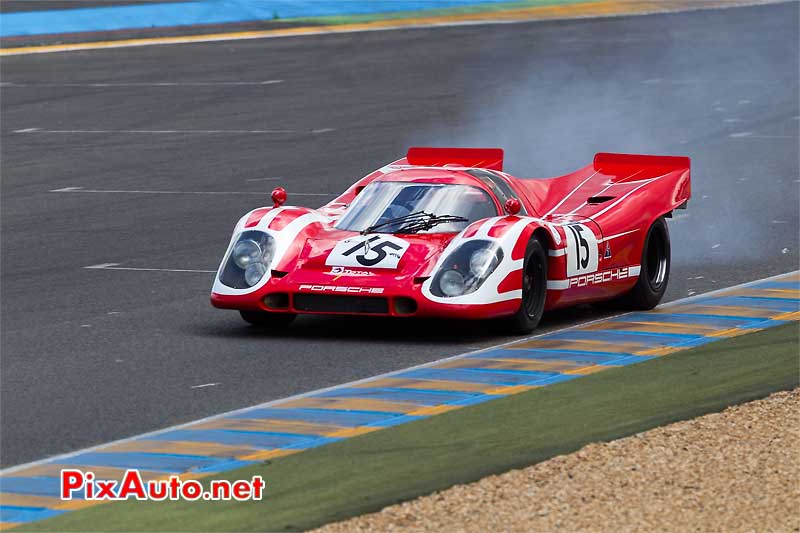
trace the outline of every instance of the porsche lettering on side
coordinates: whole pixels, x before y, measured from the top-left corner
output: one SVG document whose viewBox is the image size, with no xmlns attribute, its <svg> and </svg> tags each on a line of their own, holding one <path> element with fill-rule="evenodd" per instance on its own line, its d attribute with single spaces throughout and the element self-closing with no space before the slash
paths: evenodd
<svg viewBox="0 0 800 533">
<path fill-rule="evenodd" d="M 586 275 L 574 277 L 569 279 L 569 287 L 583 287 L 589 285 L 607 283 L 611 281 L 625 279 L 631 276 L 639 275 L 640 266 L 624 267 Z"/>
<path fill-rule="evenodd" d="M 686 208 L 690 195 L 690 161 L 688 157 L 598 153 L 591 164 L 569 174 L 552 178 L 519 178 L 503 172 L 503 150 L 488 148 L 440 148 L 414 147 L 406 156 L 359 179 L 335 200 L 316 209 L 284 205 L 287 193 L 280 187 L 272 192 L 273 205 L 252 210 L 238 221 L 212 287 L 211 302 L 215 307 L 238 310 L 247 322 L 266 327 L 286 327 L 298 313 L 439 317 L 504 320 L 518 334 L 532 331 L 546 310 L 585 303 L 613 300 L 631 309 L 648 309 L 657 305 L 666 290 L 670 266 L 670 240 L 666 221 L 676 209 Z"/>
</svg>

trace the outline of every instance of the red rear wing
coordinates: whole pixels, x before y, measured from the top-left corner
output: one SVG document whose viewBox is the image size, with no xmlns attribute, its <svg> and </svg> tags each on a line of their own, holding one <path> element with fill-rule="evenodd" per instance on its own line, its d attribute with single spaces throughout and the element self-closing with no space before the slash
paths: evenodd
<svg viewBox="0 0 800 533">
<path fill-rule="evenodd" d="M 410 165 L 421 166 L 436 166 L 441 167 L 450 164 L 473 168 L 483 168 L 493 170 L 502 171 L 504 154 L 502 149 L 496 148 L 447 148 L 425 147 L 411 147 L 408 151 L 406 158 Z"/>
<path fill-rule="evenodd" d="M 610 176 L 611 182 L 626 182 L 632 180 L 639 180 L 651 178 L 674 172 L 684 171 L 688 173 L 690 169 L 690 157 L 629 154 L 597 153 L 594 158 L 593 165 L 595 171 Z"/>
<path fill-rule="evenodd" d="M 677 169 L 683 168 L 690 169 L 690 158 L 678 156 L 664 156 L 629 154 L 605 153 L 597 153 L 594 158 L 593 162 L 595 169 L 598 169 L 610 166 L 622 165 L 645 166 L 670 167 Z"/>
</svg>

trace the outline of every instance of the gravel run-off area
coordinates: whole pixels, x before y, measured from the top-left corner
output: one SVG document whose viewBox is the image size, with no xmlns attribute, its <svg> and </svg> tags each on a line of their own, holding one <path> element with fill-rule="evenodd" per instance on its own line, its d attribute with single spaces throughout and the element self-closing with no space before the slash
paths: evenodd
<svg viewBox="0 0 800 533">
<path fill-rule="evenodd" d="M 330 532 L 375 531 L 549 531 L 558 529 L 572 531 L 800 531 L 800 388 L 690 420 L 675 423 L 616 441 L 590 444 L 574 453 L 558 457 L 521 469 L 489 477 L 386 508 L 379 512 L 328 525 L 316 531 Z"/>
</svg>

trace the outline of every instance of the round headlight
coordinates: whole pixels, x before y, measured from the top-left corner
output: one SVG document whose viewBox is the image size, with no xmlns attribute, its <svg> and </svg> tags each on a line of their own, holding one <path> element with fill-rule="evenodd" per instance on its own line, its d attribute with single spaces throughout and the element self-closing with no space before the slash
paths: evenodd
<svg viewBox="0 0 800 533">
<path fill-rule="evenodd" d="M 495 269 L 497 262 L 497 256 L 495 252 L 488 248 L 481 248 L 473 253 L 470 258 L 469 265 L 470 271 L 477 277 L 482 277 Z"/>
<path fill-rule="evenodd" d="M 263 263 L 258 262 L 250 264 L 246 269 L 244 273 L 245 281 L 251 287 L 257 284 L 262 278 L 266 274 L 267 270 Z"/>
<path fill-rule="evenodd" d="M 253 240 L 247 239 L 238 242 L 233 249 L 232 256 L 235 263 L 241 268 L 245 269 L 250 265 L 256 263 L 261 259 L 262 251 L 258 243 Z"/>
<path fill-rule="evenodd" d="M 439 283 L 442 293 L 449 297 L 457 296 L 463 294 L 466 287 L 464 277 L 458 272 L 454 270 L 447 270 L 440 277 Z"/>
</svg>

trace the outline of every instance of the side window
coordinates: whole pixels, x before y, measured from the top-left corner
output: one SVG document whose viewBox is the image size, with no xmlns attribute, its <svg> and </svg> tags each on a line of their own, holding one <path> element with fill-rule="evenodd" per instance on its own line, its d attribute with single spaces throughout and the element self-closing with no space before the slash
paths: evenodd
<svg viewBox="0 0 800 533">
<path fill-rule="evenodd" d="M 486 186 L 488 186 L 497 197 L 501 204 L 504 204 L 508 198 L 518 198 L 519 195 L 513 191 L 513 190 L 504 179 L 489 172 L 478 170 L 468 170 L 467 172 L 481 180 Z M 523 203 L 520 200 L 521 209 L 519 213 L 521 215 L 527 215 L 527 212 Z"/>
</svg>

